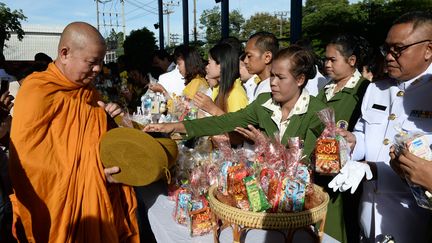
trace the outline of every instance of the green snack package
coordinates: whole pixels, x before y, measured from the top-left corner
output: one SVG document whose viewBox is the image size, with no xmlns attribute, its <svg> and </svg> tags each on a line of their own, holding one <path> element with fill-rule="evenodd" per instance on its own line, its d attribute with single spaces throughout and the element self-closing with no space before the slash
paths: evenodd
<svg viewBox="0 0 432 243">
<path fill-rule="evenodd" d="M 267 200 L 263 191 L 259 185 L 254 175 L 251 176 L 247 177 L 246 177 L 242 180 L 244 181 L 250 205 L 250 209 L 255 212 L 261 212 L 266 210 L 270 208 L 271 207 Z"/>
</svg>

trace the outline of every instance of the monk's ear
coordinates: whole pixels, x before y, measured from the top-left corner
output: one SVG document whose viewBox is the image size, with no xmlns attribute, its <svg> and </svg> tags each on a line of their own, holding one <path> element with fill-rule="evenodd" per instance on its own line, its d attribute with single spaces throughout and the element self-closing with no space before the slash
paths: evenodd
<svg viewBox="0 0 432 243">
<path fill-rule="evenodd" d="M 62 62 L 66 61 L 66 60 L 70 55 L 70 48 L 65 46 L 63 47 L 61 47 L 59 51 L 59 57 Z"/>
</svg>

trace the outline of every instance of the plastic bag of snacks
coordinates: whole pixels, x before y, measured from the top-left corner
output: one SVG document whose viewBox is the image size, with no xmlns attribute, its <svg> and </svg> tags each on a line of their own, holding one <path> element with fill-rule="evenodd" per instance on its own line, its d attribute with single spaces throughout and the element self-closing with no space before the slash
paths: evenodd
<svg viewBox="0 0 432 243">
<path fill-rule="evenodd" d="M 212 230 L 211 213 L 209 206 L 204 208 L 192 211 L 189 213 L 190 217 L 190 222 L 189 227 L 191 237 L 192 236 L 200 236 L 208 233 Z"/>
<path fill-rule="evenodd" d="M 177 192 L 177 197 L 175 209 L 174 214 L 174 219 L 177 223 L 185 225 L 187 225 L 187 224 L 189 220 L 189 203 L 192 197 L 191 192 L 187 189 L 183 188 Z"/>
<path fill-rule="evenodd" d="M 236 202 L 237 207 L 244 210 L 249 210 L 248 193 L 247 195 L 245 184 L 243 180 L 245 178 L 250 174 L 243 163 L 239 163 L 236 165 L 230 166 L 228 169 L 227 190 L 229 194 L 233 196 Z"/>
<path fill-rule="evenodd" d="M 334 110 L 331 108 L 325 108 L 317 113 L 317 114 L 321 121 L 325 124 L 325 128 L 320 137 L 317 139 L 315 149 L 315 172 L 323 174 L 334 174 L 338 173 L 342 167 L 340 160 L 339 143 L 336 137 L 336 127 L 334 114 Z"/>
<path fill-rule="evenodd" d="M 432 152 L 429 146 L 429 142 L 427 138 L 423 133 L 417 132 L 414 133 L 403 131 L 399 128 L 399 133 L 395 135 L 394 142 L 396 154 L 399 154 L 402 149 L 406 148 L 408 151 L 421 158 L 432 162 Z M 406 179 L 408 184 L 416 200 L 417 204 L 421 207 L 432 210 L 432 195 L 421 186 L 413 183 L 407 177 Z"/>
</svg>

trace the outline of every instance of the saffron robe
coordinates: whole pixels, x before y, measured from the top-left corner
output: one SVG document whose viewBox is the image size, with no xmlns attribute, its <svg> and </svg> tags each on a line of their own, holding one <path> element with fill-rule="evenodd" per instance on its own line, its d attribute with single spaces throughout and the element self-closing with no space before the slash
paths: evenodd
<svg viewBox="0 0 432 243">
<path fill-rule="evenodd" d="M 92 85 L 80 86 L 69 81 L 60 71 L 55 64 L 51 63 L 46 71 L 32 74 L 25 79 L 16 99 L 11 132 L 10 172 L 14 193 L 11 197 L 14 214 L 14 234 L 21 242 L 139 242 L 139 236 L 136 215 L 136 200 L 133 188 L 119 184 L 107 184 L 99 153 L 99 140 L 108 129 L 106 112 L 96 103 L 99 99 L 98 93 Z"/>
</svg>

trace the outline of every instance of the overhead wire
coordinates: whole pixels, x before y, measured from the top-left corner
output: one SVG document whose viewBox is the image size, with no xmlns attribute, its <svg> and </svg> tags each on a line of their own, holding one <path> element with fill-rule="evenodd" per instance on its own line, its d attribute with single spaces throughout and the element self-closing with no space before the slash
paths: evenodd
<svg viewBox="0 0 432 243">
<path fill-rule="evenodd" d="M 152 11 L 147 9 L 142 6 L 139 6 L 141 5 L 135 3 L 130 0 L 126 0 L 128 3 L 145 11 L 149 13 L 157 15 L 158 13 Z"/>
</svg>

